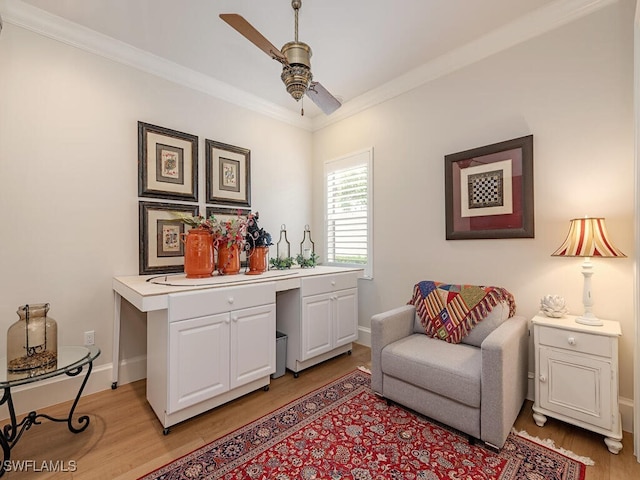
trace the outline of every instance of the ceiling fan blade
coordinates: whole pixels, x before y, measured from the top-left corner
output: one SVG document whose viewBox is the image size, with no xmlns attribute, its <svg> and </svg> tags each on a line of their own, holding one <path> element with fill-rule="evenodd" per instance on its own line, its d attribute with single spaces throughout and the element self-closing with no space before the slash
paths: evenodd
<svg viewBox="0 0 640 480">
<path fill-rule="evenodd" d="M 318 82 L 311 82 L 306 92 L 307 96 L 328 116 L 341 106 L 341 102 L 338 100 L 330 93 Z"/>
<path fill-rule="evenodd" d="M 273 58 L 284 64 L 288 63 L 285 57 L 278 48 L 277 48 L 268 40 L 246 20 L 241 15 L 235 14 L 220 14 L 219 17 L 246 38 L 263 51 Z"/>
</svg>

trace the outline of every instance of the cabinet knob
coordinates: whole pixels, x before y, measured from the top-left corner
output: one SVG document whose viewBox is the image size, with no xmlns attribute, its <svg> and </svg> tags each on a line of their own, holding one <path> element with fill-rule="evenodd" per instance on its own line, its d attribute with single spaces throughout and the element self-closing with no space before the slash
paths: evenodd
<svg viewBox="0 0 640 480">
<path fill-rule="evenodd" d="M 331 281 L 331 286 L 335 286 L 336 285 L 336 281 L 334 280 Z"/>
<path fill-rule="evenodd" d="M 228 303 L 231 304 L 235 303 L 234 302 L 234 298 L 233 297 L 229 297 L 228 299 Z"/>
<path fill-rule="evenodd" d="M 568 344 L 574 346 L 572 345 L 576 345 L 576 341 L 574 337 L 569 337 L 568 340 Z"/>
<path fill-rule="evenodd" d="M 541 383 L 542 383 L 546 382 L 547 378 L 543 375 L 540 375 L 539 379 Z"/>
<path fill-rule="evenodd" d="M 225 324 L 230 324 L 230 319 L 228 318 L 227 317 L 224 321 Z"/>
<path fill-rule="evenodd" d="M 232 318 L 233 322 L 237 322 L 238 320 L 238 316 L 233 316 Z"/>
</svg>

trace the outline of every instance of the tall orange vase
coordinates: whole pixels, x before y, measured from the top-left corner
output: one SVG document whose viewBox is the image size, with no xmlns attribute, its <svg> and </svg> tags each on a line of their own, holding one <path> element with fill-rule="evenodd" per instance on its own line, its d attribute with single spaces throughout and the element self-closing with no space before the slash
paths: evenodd
<svg viewBox="0 0 640 480">
<path fill-rule="evenodd" d="M 184 268 L 187 278 L 206 278 L 212 275 L 214 268 L 213 240 L 211 232 L 207 229 L 201 228 L 194 228 L 185 233 L 181 234 L 181 239 L 185 246 L 185 261 Z"/>
<path fill-rule="evenodd" d="M 240 252 L 238 244 L 233 244 L 229 246 L 225 244 L 218 247 L 217 269 L 220 274 L 229 275 L 237 274 L 240 269 Z"/>
</svg>

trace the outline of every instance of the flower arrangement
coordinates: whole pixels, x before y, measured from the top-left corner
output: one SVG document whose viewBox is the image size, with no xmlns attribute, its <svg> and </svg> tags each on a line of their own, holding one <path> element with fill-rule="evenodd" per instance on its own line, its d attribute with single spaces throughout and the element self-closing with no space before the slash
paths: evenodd
<svg viewBox="0 0 640 480">
<path fill-rule="evenodd" d="M 256 214 L 250 213 L 247 219 L 247 225 L 245 239 L 245 247 L 247 250 L 251 250 L 256 247 L 266 247 L 273 245 L 271 234 L 258 226 L 259 212 L 254 213 Z"/>
<path fill-rule="evenodd" d="M 237 218 L 223 221 L 219 221 L 212 215 L 209 219 L 214 237 L 214 244 L 216 247 L 225 246 L 230 247 L 235 244 L 241 249 L 243 249 L 248 226 L 248 219 L 238 214 Z"/>
<path fill-rule="evenodd" d="M 193 216 L 185 215 L 177 213 L 172 214 L 179 220 L 185 224 L 193 228 L 203 228 L 207 229 L 211 231 L 212 229 L 210 220 L 202 216 Z"/>
<path fill-rule="evenodd" d="M 216 248 L 223 246 L 230 247 L 235 244 L 241 249 L 243 249 L 249 221 L 248 217 L 243 217 L 238 213 L 237 218 L 228 220 L 217 220 L 213 214 L 208 218 L 201 216 L 176 215 L 179 220 L 193 228 L 201 228 L 209 230 L 212 234 L 214 239 L 213 241 Z"/>
</svg>

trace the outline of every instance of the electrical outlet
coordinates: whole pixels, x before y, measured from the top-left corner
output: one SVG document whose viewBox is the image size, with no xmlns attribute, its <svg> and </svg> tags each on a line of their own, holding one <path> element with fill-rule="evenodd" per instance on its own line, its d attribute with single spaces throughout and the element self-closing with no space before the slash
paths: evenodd
<svg viewBox="0 0 640 480">
<path fill-rule="evenodd" d="M 84 334 L 84 342 L 85 346 L 90 346 L 95 344 L 95 331 L 91 330 L 92 331 L 86 331 Z"/>
</svg>

